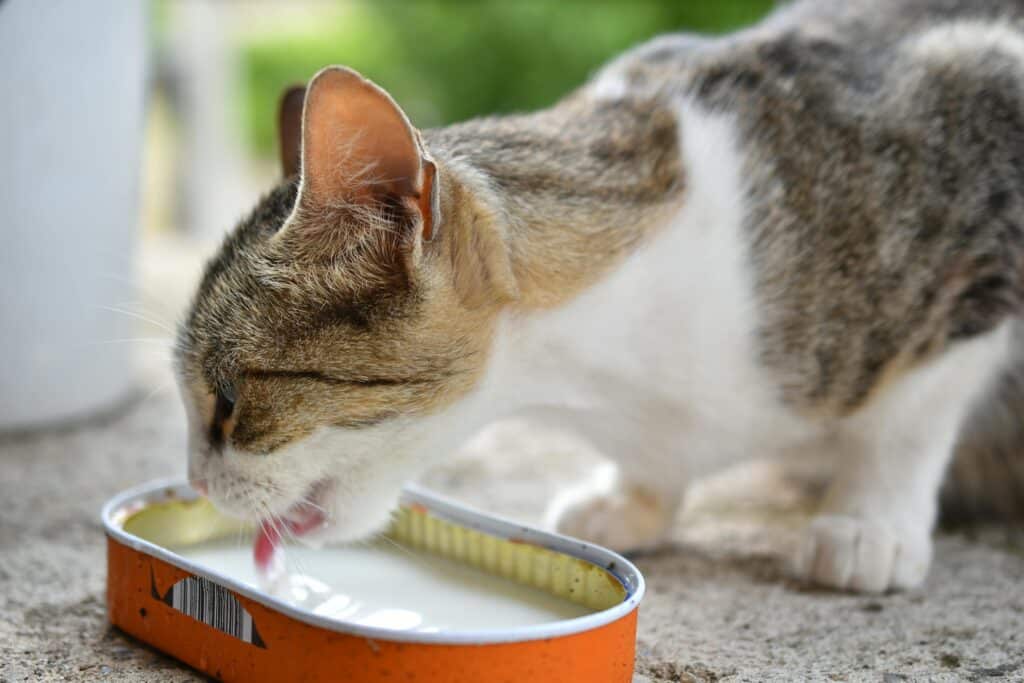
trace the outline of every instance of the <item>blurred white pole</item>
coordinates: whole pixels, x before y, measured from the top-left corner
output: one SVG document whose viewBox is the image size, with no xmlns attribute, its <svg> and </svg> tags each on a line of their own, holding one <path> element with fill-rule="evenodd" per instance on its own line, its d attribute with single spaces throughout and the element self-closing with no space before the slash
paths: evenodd
<svg viewBox="0 0 1024 683">
<path fill-rule="evenodd" d="M 180 157 L 180 174 L 183 228 L 203 242 L 217 242 L 243 215 L 256 199 L 251 190 L 243 153 L 237 113 L 230 105 L 237 91 L 237 64 L 230 40 L 238 14 L 246 8 L 217 0 L 194 0 L 174 4 L 170 59 L 175 76 L 182 147 Z"/>
<path fill-rule="evenodd" d="M 137 230 L 140 145 L 142 137 L 147 49 L 146 3 L 140 0 L 8 0 L 0 4 L 0 256 L 0 428 L 26 427 L 84 416 L 111 405 L 127 394 L 133 382 L 129 345 L 115 341 L 131 336 L 132 319 L 110 310 L 133 307 L 132 268 L 134 237 Z"/>
</svg>

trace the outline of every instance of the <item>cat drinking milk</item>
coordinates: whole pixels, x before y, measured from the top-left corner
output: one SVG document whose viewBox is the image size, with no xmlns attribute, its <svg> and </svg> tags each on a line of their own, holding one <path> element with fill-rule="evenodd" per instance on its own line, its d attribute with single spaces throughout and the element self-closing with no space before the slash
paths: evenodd
<svg viewBox="0 0 1024 683">
<path fill-rule="evenodd" d="M 656 546 L 665 538 L 689 482 L 747 458 L 806 453 L 835 460 L 833 477 L 793 564 L 799 578 L 840 589 L 875 592 L 917 586 L 927 576 L 943 478 L 949 508 L 1021 514 L 1024 491 L 1024 365 L 1018 328 L 1024 283 L 1024 5 L 1006 0 L 810 0 L 786 6 L 752 28 L 722 38 L 664 35 L 619 57 L 550 109 L 418 131 L 387 92 L 349 69 L 330 66 L 282 99 L 280 138 L 284 178 L 231 233 L 208 267 L 177 341 L 178 376 L 190 423 L 190 478 L 225 511 L 254 520 L 276 520 L 307 535 L 340 541 L 359 539 L 384 528 L 402 487 L 489 422 L 512 415 L 548 420 L 577 431 L 617 465 L 614 476 L 598 476 L 551 502 L 556 529 L 626 551 Z"/>
</svg>

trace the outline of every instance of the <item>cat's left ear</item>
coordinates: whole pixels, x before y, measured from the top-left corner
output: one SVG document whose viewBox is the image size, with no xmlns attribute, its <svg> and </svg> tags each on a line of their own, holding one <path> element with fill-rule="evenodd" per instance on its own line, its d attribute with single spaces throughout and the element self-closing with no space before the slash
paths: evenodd
<svg viewBox="0 0 1024 683">
<path fill-rule="evenodd" d="M 405 114 L 385 91 L 353 70 L 342 67 L 329 67 L 320 71 L 309 84 L 305 97 L 302 132 L 301 184 L 299 206 L 313 209 L 346 203 L 374 208 L 393 204 L 396 200 L 422 217 L 422 239 L 427 242 L 433 238 L 439 226 L 439 181 L 435 164 L 426 153 L 419 135 Z"/>
<path fill-rule="evenodd" d="M 297 85 L 288 88 L 284 91 L 279 101 L 278 118 L 278 133 L 279 153 L 283 177 L 288 178 L 299 173 L 301 159 L 302 115 L 306 89 L 305 86 Z"/>
</svg>

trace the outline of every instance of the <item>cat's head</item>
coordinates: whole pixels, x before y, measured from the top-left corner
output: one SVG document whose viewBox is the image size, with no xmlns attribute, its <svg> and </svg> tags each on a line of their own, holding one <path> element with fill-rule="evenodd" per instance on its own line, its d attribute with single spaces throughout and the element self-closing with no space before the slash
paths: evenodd
<svg viewBox="0 0 1024 683">
<path fill-rule="evenodd" d="M 190 424 L 189 471 L 191 480 L 227 512 L 254 520 L 290 514 L 305 499 L 331 518 L 330 535 L 342 539 L 358 538 L 383 526 L 404 482 L 421 471 L 464 415 L 459 412 L 484 372 L 498 309 L 509 293 L 500 283 L 509 277 L 501 240 L 494 241 L 486 210 L 451 166 L 433 158 L 403 112 L 385 92 L 351 70 L 334 67 L 319 72 L 306 89 L 293 89 L 281 100 L 280 142 L 285 178 L 233 231 L 208 266 L 178 337 L 179 384 Z"/>
</svg>

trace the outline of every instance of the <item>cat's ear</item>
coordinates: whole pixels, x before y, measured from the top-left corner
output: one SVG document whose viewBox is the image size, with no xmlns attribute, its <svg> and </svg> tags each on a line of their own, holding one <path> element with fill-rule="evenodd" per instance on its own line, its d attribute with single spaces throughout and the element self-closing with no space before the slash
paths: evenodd
<svg viewBox="0 0 1024 683">
<path fill-rule="evenodd" d="M 426 154 L 418 134 L 405 114 L 386 92 L 351 69 L 340 67 L 329 67 L 320 71 L 309 84 L 305 98 L 302 132 L 302 180 L 299 203 L 312 208 L 336 205 L 340 202 L 369 206 L 387 206 L 396 200 L 422 217 L 422 238 L 428 241 L 435 235 L 439 221 L 439 188 L 435 164 Z"/>
<path fill-rule="evenodd" d="M 280 98 L 278 114 L 278 132 L 279 152 L 283 176 L 287 178 L 296 175 L 299 171 L 301 160 L 302 118 L 306 87 L 297 85 L 286 89 Z"/>
</svg>

